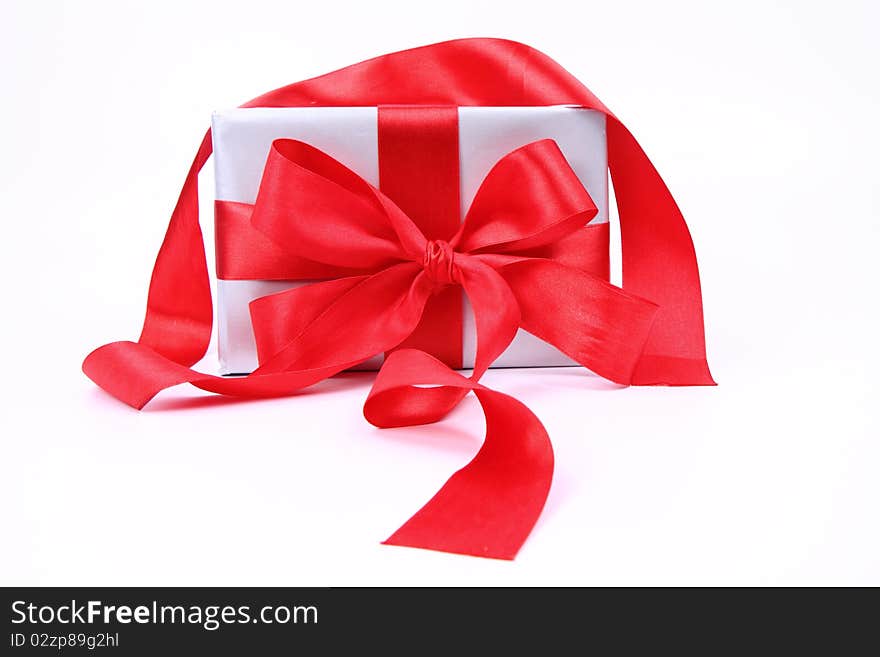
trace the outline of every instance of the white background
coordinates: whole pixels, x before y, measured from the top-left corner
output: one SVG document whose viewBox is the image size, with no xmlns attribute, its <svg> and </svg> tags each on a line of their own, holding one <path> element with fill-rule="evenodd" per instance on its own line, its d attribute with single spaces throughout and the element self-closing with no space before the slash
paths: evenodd
<svg viewBox="0 0 880 657">
<path fill-rule="evenodd" d="M 878 163 L 878 11 L 876 2 L 738 2 L 725 9 L 702 2 L 381 2 L 5 2 L 0 9 L 0 135 L 2 417 L 0 583 L 10 585 L 673 584 L 880 584 L 878 400 Z M 544 50 L 586 83 L 631 127 L 666 179 L 690 223 L 702 271 L 710 362 L 719 388 L 615 388 L 574 369 L 490 372 L 485 383 L 519 397 L 543 419 L 555 444 L 558 469 L 546 512 L 514 563 L 379 545 L 477 451 L 483 433 L 476 401 L 468 401 L 447 421 L 429 428 L 377 431 L 360 416 L 371 375 L 347 375 L 298 398 L 244 403 L 209 397 L 187 387 L 167 391 L 145 412 L 132 411 L 97 389 L 79 370 L 82 358 L 97 344 L 138 336 L 150 269 L 186 169 L 214 109 L 231 107 L 272 88 L 387 52 L 457 36 L 511 37 Z"/>
</svg>

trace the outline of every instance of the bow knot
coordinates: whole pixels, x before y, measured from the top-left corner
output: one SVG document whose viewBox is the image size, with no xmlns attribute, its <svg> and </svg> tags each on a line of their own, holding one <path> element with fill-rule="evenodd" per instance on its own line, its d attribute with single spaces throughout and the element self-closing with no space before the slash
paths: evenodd
<svg viewBox="0 0 880 657">
<path fill-rule="evenodd" d="M 449 243 L 444 240 L 428 240 L 426 245 L 423 263 L 424 270 L 430 280 L 438 286 L 445 286 L 458 282 L 457 271 L 455 264 L 455 254 Z"/>
</svg>

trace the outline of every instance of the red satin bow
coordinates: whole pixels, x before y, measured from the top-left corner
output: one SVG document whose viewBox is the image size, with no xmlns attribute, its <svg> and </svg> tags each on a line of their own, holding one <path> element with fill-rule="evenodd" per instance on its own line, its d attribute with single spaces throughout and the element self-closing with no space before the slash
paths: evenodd
<svg viewBox="0 0 880 657">
<path fill-rule="evenodd" d="M 487 105 L 578 104 L 605 112 L 608 117 L 609 160 L 621 217 L 625 291 L 564 263 L 564 248 L 595 229 L 584 227 L 596 208 L 552 141 L 535 142 L 504 157 L 483 183 L 458 234 L 447 242 L 427 240 L 397 205 L 332 158 L 298 141 L 275 142 L 250 222 L 285 252 L 331 266 L 369 271 L 260 298 L 250 306 L 261 365 L 253 375 L 238 379 L 209 376 L 188 368 L 204 354 L 211 331 L 211 301 L 199 224 L 196 175 L 212 150 L 207 135 L 188 177 L 154 270 L 144 329 L 140 341 L 111 343 L 92 352 L 82 366 L 87 375 L 118 398 L 139 409 L 160 390 L 183 381 L 217 393 L 251 397 L 288 394 L 398 345 L 417 324 L 427 298 L 443 286 L 460 283 L 473 305 L 479 338 L 473 377 L 465 378 L 423 352 L 404 348 L 389 354 L 365 405 L 365 417 L 382 427 L 434 422 L 473 389 L 486 414 L 487 434 L 481 452 L 387 542 L 499 558 L 513 558 L 544 506 L 554 461 L 547 434 L 537 418 L 519 402 L 476 382 L 521 325 L 604 377 L 622 383 L 712 384 L 705 361 L 699 286 L 692 244 L 678 209 L 653 167 L 626 129 L 586 89 L 548 58 L 518 43 L 473 38 L 385 56 L 267 94 L 248 106 L 364 105 L 429 103 Z"/>
<path fill-rule="evenodd" d="M 476 320 L 478 343 L 473 379 L 477 380 L 511 341 L 520 326 L 556 345 L 570 356 L 611 380 L 627 384 L 648 335 L 656 305 L 635 297 L 593 275 L 555 261 L 554 246 L 565 252 L 572 240 L 580 247 L 596 227 L 584 228 L 598 210 L 553 140 L 538 141 L 511 152 L 499 161 L 484 180 L 458 232 L 449 241 L 429 240 L 393 201 L 330 156 L 302 142 L 281 139 L 272 145 L 250 222 L 286 254 L 326 265 L 363 270 L 364 274 L 301 287 L 256 299 L 250 307 L 260 366 L 255 375 L 315 369 L 340 371 L 399 345 L 416 329 L 428 298 L 450 284 L 461 285 L 470 300 Z M 432 403 L 432 415 L 441 416 L 449 409 Z"/>
</svg>

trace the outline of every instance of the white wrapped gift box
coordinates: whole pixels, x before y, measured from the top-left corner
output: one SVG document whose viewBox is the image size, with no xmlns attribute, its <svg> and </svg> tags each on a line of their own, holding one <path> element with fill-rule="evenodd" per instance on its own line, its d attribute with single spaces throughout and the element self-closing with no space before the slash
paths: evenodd
<svg viewBox="0 0 880 657">
<path fill-rule="evenodd" d="M 242 108 L 214 113 L 212 125 L 217 199 L 252 204 L 256 198 L 267 154 L 274 139 L 288 138 L 306 142 L 339 160 L 373 185 L 379 187 L 377 107 L 316 108 Z M 493 165 L 508 152 L 539 139 L 554 139 L 597 206 L 598 213 L 591 223 L 608 222 L 608 186 L 605 117 L 599 112 L 568 106 L 544 107 L 462 107 L 458 109 L 459 127 L 461 217 L 465 216 L 479 186 Z M 221 280 L 217 283 L 218 345 L 221 374 L 240 374 L 252 372 L 258 364 L 248 305 L 253 299 L 309 282 L 303 281 Z M 555 348 L 521 329 L 510 346 L 495 362 L 492 367 L 562 366 L 576 364 Z M 463 294 L 464 309 L 462 362 L 465 368 L 473 367 L 476 343 L 474 317 Z M 361 366 L 372 370 L 381 364 L 381 354 Z"/>
</svg>

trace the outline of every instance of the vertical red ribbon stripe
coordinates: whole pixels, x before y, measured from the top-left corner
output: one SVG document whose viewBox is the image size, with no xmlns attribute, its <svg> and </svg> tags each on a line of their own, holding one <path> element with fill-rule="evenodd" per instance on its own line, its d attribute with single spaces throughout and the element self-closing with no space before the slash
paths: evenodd
<svg viewBox="0 0 880 657">
<path fill-rule="evenodd" d="M 461 220 L 458 108 L 453 106 L 380 106 L 378 110 L 378 149 L 380 189 L 400 207 L 416 224 L 428 240 L 450 240 L 459 228 Z M 437 292 L 427 303 L 422 319 L 415 331 L 399 347 L 426 351 L 454 369 L 462 368 L 463 338 L 462 334 L 463 304 L 461 287 L 451 286 Z"/>
</svg>

